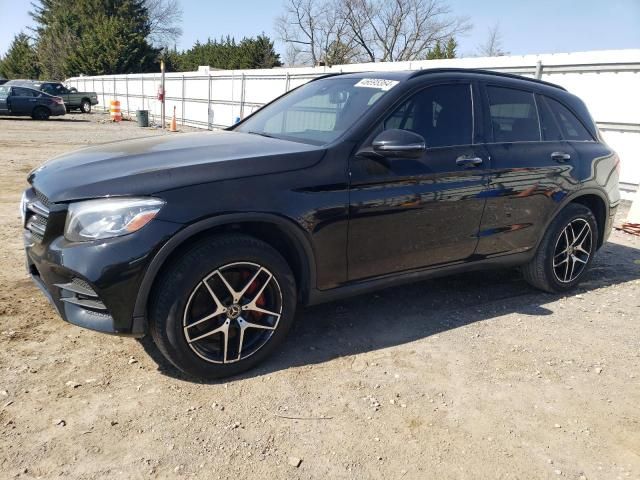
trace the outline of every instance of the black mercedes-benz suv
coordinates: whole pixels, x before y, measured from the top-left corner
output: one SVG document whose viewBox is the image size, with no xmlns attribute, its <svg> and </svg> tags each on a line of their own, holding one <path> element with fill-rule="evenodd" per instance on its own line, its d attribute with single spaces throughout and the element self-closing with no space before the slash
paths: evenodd
<svg viewBox="0 0 640 480">
<path fill-rule="evenodd" d="M 101 145 L 61 156 L 32 171 L 22 203 L 28 271 L 67 322 L 103 332 L 141 337 L 148 331 L 159 349 L 178 369 L 204 379 L 236 374 L 262 361 L 282 342 L 293 321 L 295 308 L 428 277 L 479 268 L 520 266 L 527 282 L 547 292 L 564 292 L 577 285 L 609 234 L 618 201 L 618 156 L 603 141 L 583 102 L 556 84 L 478 70 L 436 69 L 410 72 L 377 72 L 335 75 L 316 79 L 282 96 L 225 131 L 162 136 Z"/>
</svg>

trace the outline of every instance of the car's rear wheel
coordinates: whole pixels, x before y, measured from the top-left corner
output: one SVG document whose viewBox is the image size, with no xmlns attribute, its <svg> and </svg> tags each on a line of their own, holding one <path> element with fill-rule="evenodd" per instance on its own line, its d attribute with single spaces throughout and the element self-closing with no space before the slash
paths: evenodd
<svg viewBox="0 0 640 480">
<path fill-rule="evenodd" d="M 193 245 L 163 273 L 156 287 L 150 308 L 150 330 L 155 343 L 167 359 L 185 373 L 204 379 L 219 378 L 237 374 L 259 363 L 275 350 L 284 339 L 293 321 L 296 303 L 296 288 L 294 276 L 283 257 L 266 243 L 245 235 L 228 235 L 211 238 Z"/>
<path fill-rule="evenodd" d="M 84 113 L 90 113 L 92 108 L 91 102 L 90 101 L 85 99 L 86 100 L 82 100 L 81 105 L 81 111 Z"/>
<path fill-rule="evenodd" d="M 532 285 L 542 290 L 552 293 L 558 293 L 572 289 L 580 282 L 594 258 L 598 243 L 598 231 L 596 218 L 591 210 L 584 205 L 573 203 L 563 209 L 552 222 L 545 234 L 534 258 L 522 268 L 525 279 Z"/>
<path fill-rule="evenodd" d="M 36 120 L 48 120 L 50 116 L 50 112 L 47 108 L 43 107 L 37 107 L 33 110 L 32 114 L 32 118 Z"/>
</svg>

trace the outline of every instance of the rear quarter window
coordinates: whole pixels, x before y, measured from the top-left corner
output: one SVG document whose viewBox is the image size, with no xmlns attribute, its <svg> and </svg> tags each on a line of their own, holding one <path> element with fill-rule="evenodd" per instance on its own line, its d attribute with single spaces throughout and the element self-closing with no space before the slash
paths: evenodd
<svg viewBox="0 0 640 480">
<path fill-rule="evenodd" d="M 576 141 L 594 141 L 593 137 L 579 119 L 566 107 L 558 101 L 550 97 L 544 97 L 559 127 L 564 139 Z"/>
</svg>

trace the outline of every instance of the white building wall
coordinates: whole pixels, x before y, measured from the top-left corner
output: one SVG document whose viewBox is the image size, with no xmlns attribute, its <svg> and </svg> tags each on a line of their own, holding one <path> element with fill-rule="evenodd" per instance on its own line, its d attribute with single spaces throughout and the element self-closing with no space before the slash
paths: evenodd
<svg viewBox="0 0 640 480">
<path fill-rule="evenodd" d="M 271 100 L 317 76 L 333 72 L 411 70 L 430 68 L 481 68 L 534 77 L 538 68 L 542 79 L 561 85 L 584 100 L 607 142 L 617 151 L 621 158 L 621 185 L 627 196 L 640 184 L 640 49 L 517 56 L 488 57 L 406 62 L 354 64 L 329 67 L 280 68 L 267 70 L 243 70 L 229 71 L 209 70 L 206 66 L 195 72 L 166 73 L 166 110 L 168 120 L 175 110 L 179 124 L 211 129 L 229 126 Z M 133 115 L 138 108 L 150 110 L 152 120 L 159 121 L 161 104 L 156 98 L 160 80 L 160 73 L 93 77 L 78 77 L 69 79 L 65 82 L 81 91 L 97 91 L 101 108 L 108 108 L 111 99 L 120 100 L 123 113 Z"/>
</svg>

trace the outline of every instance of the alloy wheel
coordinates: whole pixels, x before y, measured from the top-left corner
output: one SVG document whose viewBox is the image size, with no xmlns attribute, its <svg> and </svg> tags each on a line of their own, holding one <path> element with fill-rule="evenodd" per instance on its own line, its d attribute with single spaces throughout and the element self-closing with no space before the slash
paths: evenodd
<svg viewBox="0 0 640 480">
<path fill-rule="evenodd" d="M 216 269 L 197 284 L 189 297 L 183 313 L 183 333 L 189 347 L 201 358 L 212 363 L 232 363 L 245 359 L 258 351 L 270 340 L 276 329 L 282 313 L 282 292 L 277 280 L 268 269 L 258 264 L 247 262 L 235 262 Z"/>
<path fill-rule="evenodd" d="M 553 268 L 554 274 L 557 280 L 562 283 L 571 283 L 581 275 L 589 261 L 592 252 L 593 244 L 593 233 L 590 225 L 588 221 L 582 218 L 578 218 L 571 221 L 561 232 L 556 242 L 553 260 Z"/>
</svg>

